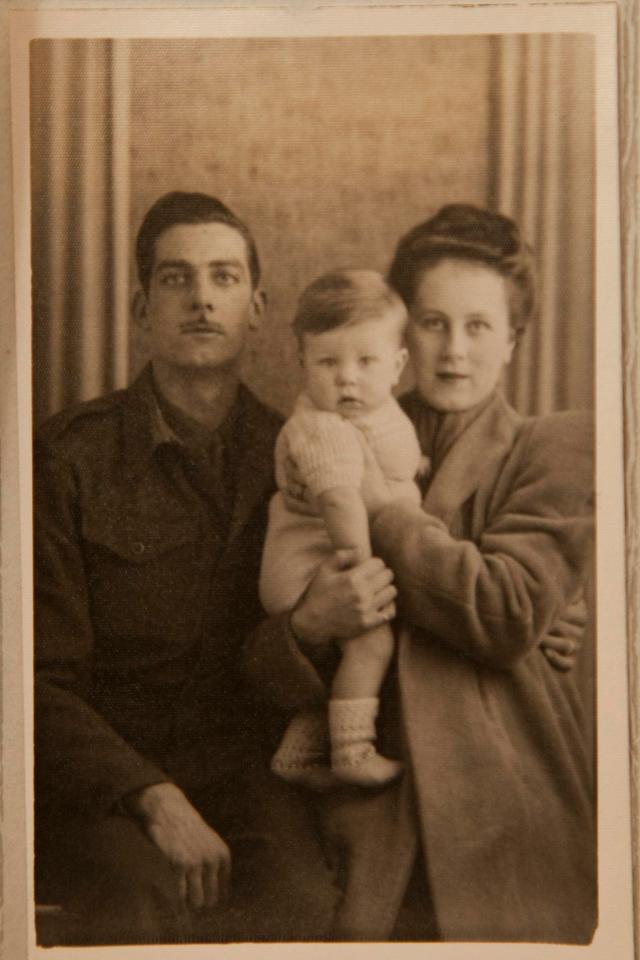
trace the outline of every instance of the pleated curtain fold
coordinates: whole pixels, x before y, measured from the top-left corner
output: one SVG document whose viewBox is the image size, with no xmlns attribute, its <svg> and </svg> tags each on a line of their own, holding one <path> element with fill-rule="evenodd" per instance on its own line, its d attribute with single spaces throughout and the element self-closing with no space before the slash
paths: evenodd
<svg viewBox="0 0 640 960">
<path fill-rule="evenodd" d="M 126 384 L 128 368 L 127 300 L 129 248 L 129 167 L 127 125 L 128 59 L 122 40 L 55 40 L 33 42 L 31 89 L 33 339 L 34 417 L 37 422 L 75 400 L 89 398 Z"/>
<path fill-rule="evenodd" d="M 32 52 L 32 215 L 34 414 L 36 423 L 74 400 L 89 398 L 125 384 L 128 376 L 128 312 L 130 258 L 130 155 L 129 116 L 130 79 L 138 67 L 125 40 L 55 40 L 34 42 Z M 594 191 L 593 48 L 590 36 L 522 34 L 490 37 L 491 75 L 487 77 L 490 122 L 481 167 L 489 170 L 488 205 L 515 217 L 536 249 L 540 276 L 541 312 L 516 352 L 507 376 L 507 395 L 522 413 L 536 413 L 593 403 Z"/>
<path fill-rule="evenodd" d="M 490 206 L 515 218 L 536 252 L 540 299 L 539 314 L 516 351 L 507 375 L 507 390 L 514 405 L 520 412 L 541 414 L 570 407 L 589 407 L 593 405 L 594 325 L 594 222 L 595 208 L 592 37 L 550 34 L 501 36 L 493 39 L 492 119 L 489 140 Z"/>
</svg>

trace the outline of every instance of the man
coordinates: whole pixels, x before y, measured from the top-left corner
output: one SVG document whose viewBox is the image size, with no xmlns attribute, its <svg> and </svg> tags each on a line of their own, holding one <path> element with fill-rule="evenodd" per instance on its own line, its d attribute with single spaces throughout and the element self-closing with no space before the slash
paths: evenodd
<svg viewBox="0 0 640 960">
<path fill-rule="evenodd" d="M 243 638 L 261 618 L 256 585 L 268 503 L 273 487 L 272 453 L 281 418 L 261 404 L 238 380 L 238 364 L 247 335 L 260 323 L 265 303 L 256 248 L 248 228 L 218 200 L 201 194 L 172 193 L 162 198 L 147 212 L 136 242 L 136 258 L 141 287 L 133 301 L 133 317 L 147 338 L 151 362 L 130 388 L 61 412 L 43 427 L 35 445 L 36 727 L 36 896 L 62 902 L 74 925 L 59 935 L 67 943 L 129 943 L 236 939 L 319 939 L 330 915 L 332 887 L 299 795 L 265 772 L 274 718 L 243 681 L 240 665 Z"/>
</svg>

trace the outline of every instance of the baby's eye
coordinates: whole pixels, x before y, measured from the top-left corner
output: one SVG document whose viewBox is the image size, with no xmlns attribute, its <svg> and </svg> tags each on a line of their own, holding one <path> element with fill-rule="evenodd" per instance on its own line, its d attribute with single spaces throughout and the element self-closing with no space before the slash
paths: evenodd
<svg viewBox="0 0 640 960">
<path fill-rule="evenodd" d="M 368 366 L 376 362 L 377 358 L 374 356 L 367 355 L 360 358 L 360 364 L 363 366 Z"/>
</svg>

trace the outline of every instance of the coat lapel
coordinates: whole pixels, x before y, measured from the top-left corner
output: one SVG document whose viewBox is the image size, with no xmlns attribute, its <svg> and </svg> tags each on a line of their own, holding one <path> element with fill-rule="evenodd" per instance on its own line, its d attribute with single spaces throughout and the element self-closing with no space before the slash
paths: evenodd
<svg viewBox="0 0 640 960">
<path fill-rule="evenodd" d="M 423 502 L 424 510 L 440 519 L 449 527 L 459 509 L 495 470 L 498 463 L 507 455 L 513 444 L 515 434 L 520 418 L 506 403 L 502 396 L 496 395 L 495 399 L 473 420 L 444 457 L 428 489 Z"/>
</svg>

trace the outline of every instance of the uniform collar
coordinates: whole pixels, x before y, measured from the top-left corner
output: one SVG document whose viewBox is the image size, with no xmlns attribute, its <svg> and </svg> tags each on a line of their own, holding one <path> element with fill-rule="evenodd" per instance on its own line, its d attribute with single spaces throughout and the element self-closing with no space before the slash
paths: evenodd
<svg viewBox="0 0 640 960">
<path fill-rule="evenodd" d="M 184 436 L 174 430 L 165 417 L 158 401 L 153 379 L 152 366 L 148 364 L 128 389 L 124 415 L 124 454 L 127 467 L 132 475 L 136 477 L 142 476 L 148 467 L 157 449 L 166 446 L 187 446 Z M 224 442 L 229 442 L 243 419 L 243 413 L 250 395 L 248 390 L 240 383 L 237 396 L 229 413 L 217 431 L 212 431 L 210 437 L 216 432 Z"/>
</svg>

